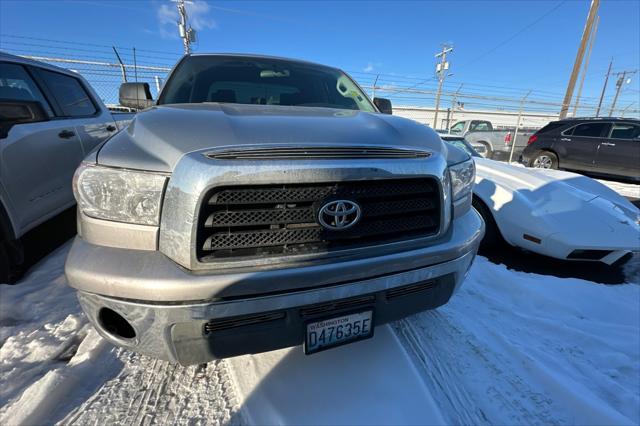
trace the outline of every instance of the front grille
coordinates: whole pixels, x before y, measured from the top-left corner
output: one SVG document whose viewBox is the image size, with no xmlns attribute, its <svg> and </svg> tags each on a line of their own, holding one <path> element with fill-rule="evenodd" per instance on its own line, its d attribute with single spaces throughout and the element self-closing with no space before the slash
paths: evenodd
<svg viewBox="0 0 640 426">
<path fill-rule="evenodd" d="M 286 315 L 284 311 L 276 311 L 278 312 L 273 312 L 249 315 L 227 318 L 216 320 L 211 320 L 204 325 L 204 333 L 209 334 L 213 332 L 234 328 L 241 327 L 275 321 L 284 319 Z"/>
<path fill-rule="evenodd" d="M 431 178 L 378 180 L 362 182 L 344 182 L 334 183 L 215 188 L 205 196 L 198 223 L 198 258 L 204 262 L 227 258 L 245 258 L 327 252 L 434 235 L 438 232 L 440 220 L 440 193 L 436 180 Z M 361 209 L 361 219 L 350 228 L 342 230 L 327 230 L 319 224 L 318 213 L 323 204 L 336 200 L 346 200 L 358 203 Z"/>
<path fill-rule="evenodd" d="M 432 289 L 436 286 L 436 281 L 424 281 L 426 282 L 421 282 L 396 288 L 386 291 L 385 296 L 386 300 L 392 300 L 397 298 L 406 296 Z"/>
<path fill-rule="evenodd" d="M 225 160 L 246 160 L 285 159 L 400 159 L 423 158 L 429 157 L 431 153 L 427 151 L 410 149 L 391 148 L 381 147 L 273 147 L 271 148 L 262 148 L 229 150 L 207 153 L 206 156 L 212 159 Z"/>
</svg>

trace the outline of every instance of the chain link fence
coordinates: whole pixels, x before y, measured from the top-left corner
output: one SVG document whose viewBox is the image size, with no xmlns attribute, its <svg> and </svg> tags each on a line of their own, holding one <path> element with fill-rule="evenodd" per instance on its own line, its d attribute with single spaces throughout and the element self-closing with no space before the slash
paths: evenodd
<svg viewBox="0 0 640 426">
<path fill-rule="evenodd" d="M 442 94 L 442 100 L 438 113 L 438 123 L 434 123 L 436 115 L 433 106 L 436 92 L 432 89 L 407 86 L 408 82 L 391 81 L 393 77 L 380 77 L 360 72 L 352 72 L 353 76 L 372 97 L 379 96 L 390 98 L 394 105 L 394 114 L 409 118 L 438 129 L 448 129 L 457 121 L 478 119 L 491 121 L 495 129 L 537 129 L 558 118 L 558 114 L 561 104 L 543 92 L 535 97 L 526 98 L 473 91 L 454 91 L 445 89 Z M 152 95 L 156 99 L 171 69 L 167 63 L 179 59 L 179 55 L 166 53 L 166 58 L 156 56 L 159 52 L 150 55 L 144 51 L 136 57 L 136 52 L 123 49 L 119 53 L 114 47 L 111 53 L 103 52 L 93 55 L 68 47 L 65 55 L 56 56 L 13 52 L 27 58 L 47 63 L 72 70 L 83 76 L 91 85 L 106 105 L 113 109 L 120 109 L 118 98 L 119 86 L 124 82 L 145 82 L 149 84 Z M 614 111 L 620 115 L 636 116 L 640 111 L 628 107 Z M 588 108 L 596 107 L 585 101 L 581 107 L 589 115 Z"/>
<path fill-rule="evenodd" d="M 171 68 L 169 67 L 130 64 L 115 62 L 106 62 L 87 60 L 40 56 L 24 55 L 24 57 L 71 70 L 83 76 L 93 88 L 104 103 L 111 108 L 115 109 L 119 108 L 119 86 L 124 82 L 145 82 L 149 84 L 152 95 L 156 98 Z"/>
</svg>

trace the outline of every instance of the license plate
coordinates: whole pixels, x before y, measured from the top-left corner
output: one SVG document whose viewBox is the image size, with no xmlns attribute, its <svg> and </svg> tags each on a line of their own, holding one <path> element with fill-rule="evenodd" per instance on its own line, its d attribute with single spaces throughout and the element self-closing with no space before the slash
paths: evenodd
<svg viewBox="0 0 640 426">
<path fill-rule="evenodd" d="M 306 336 L 304 348 L 305 354 L 310 354 L 333 347 L 363 339 L 369 338 L 373 336 L 373 310 L 366 311 L 339 316 L 309 323 L 306 326 Z"/>
</svg>

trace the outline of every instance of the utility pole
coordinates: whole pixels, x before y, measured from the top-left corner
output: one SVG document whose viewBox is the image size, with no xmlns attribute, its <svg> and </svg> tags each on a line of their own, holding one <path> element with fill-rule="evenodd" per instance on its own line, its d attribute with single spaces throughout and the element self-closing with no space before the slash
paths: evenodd
<svg viewBox="0 0 640 426">
<path fill-rule="evenodd" d="M 612 104 L 610 108 L 609 116 L 612 117 L 618 97 L 624 84 L 625 84 L 626 76 L 634 74 L 638 71 L 636 70 L 632 71 L 624 71 L 613 74 L 620 77 L 617 79 L 616 84 L 617 89 Z"/>
<path fill-rule="evenodd" d="M 463 85 L 463 82 L 458 88 L 452 97 L 451 107 L 450 110 L 451 112 L 447 120 L 447 131 L 448 133 L 451 127 L 451 122 L 453 119 L 453 115 L 455 111 L 455 106 L 457 102 L 457 98 L 461 89 L 462 89 Z"/>
<path fill-rule="evenodd" d="M 193 2 L 190 0 L 171 0 L 176 2 L 180 19 L 177 24 L 178 24 L 179 34 L 183 41 L 184 51 L 185 54 L 191 54 L 191 43 L 196 41 L 196 32 L 189 26 L 187 13 L 185 4 L 187 3 L 191 4 Z"/>
<path fill-rule="evenodd" d="M 587 42 L 590 36 L 594 21 L 598 11 L 600 0 L 592 0 L 589 12 L 580 43 L 574 64 L 560 112 L 559 116 L 560 120 L 566 118 L 570 103 L 572 98 L 575 85 L 583 59 Z"/>
<path fill-rule="evenodd" d="M 436 98 L 435 110 L 434 123 L 433 130 L 437 129 L 437 123 L 439 106 L 442 88 L 445 79 L 449 68 L 449 64 L 446 60 L 447 54 L 453 51 L 453 47 L 443 45 L 442 51 L 434 56 L 437 58 L 440 58 L 440 63 L 437 64 L 436 69 L 436 74 L 438 75 L 439 83 Z"/>
<path fill-rule="evenodd" d="M 608 69 L 601 94 L 596 112 L 596 117 L 600 116 L 599 115 L 603 100 L 608 82 L 608 81 L 611 71 L 613 61 L 613 57 L 612 56 Z"/>
<path fill-rule="evenodd" d="M 516 128 L 515 130 L 511 148 L 510 152 L 509 163 L 513 162 L 512 161 L 513 156 L 520 124 L 523 111 L 524 104 L 529 95 L 533 92 L 530 89 L 527 94 L 521 99 L 519 111 L 517 119 Z"/>
<path fill-rule="evenodd" d="M 573 112 L 573 116 L 576 116 L 579 105 L 582 90 L 588 68 L 591 53 L 595 40 L 599 23 L 600 16 L 598 15 L 595 22 L 589 41 L 584 67 L 582 71 L 581 78 L 577 94 Z"/>
</svg>

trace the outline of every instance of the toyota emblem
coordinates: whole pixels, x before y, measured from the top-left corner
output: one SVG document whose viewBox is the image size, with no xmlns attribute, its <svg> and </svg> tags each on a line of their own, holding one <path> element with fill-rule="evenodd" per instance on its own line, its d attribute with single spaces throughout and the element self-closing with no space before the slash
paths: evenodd
<svg viewBox="0 0 640 426">
<path fill-rule="evenodd" d="M 359 205 L 353 201 L 343 200 L 337 200 L 326 203 L 320 208 L 318 218 L 321 225 L 325 228 L 331 230 L 343 230 L 351 227 L 357 223 L 361 216 L 361 209 Z"/>
</svg>

